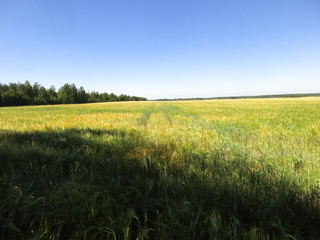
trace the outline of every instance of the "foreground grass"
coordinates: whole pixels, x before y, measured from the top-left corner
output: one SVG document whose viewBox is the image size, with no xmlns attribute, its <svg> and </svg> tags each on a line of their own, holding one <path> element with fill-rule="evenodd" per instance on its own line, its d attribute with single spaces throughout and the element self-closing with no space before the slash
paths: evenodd
<svg viewBox="0 0 320 240">
<path fill-rule="evenodd" d="M 304 98 L 299 99 L 239 100 L 207 101 L 118 103 L 36 107 L 0 108 L 0 213 L 1 239 L 320 239 L 319 177 L 320 173 L 320 98 Z"/>
</svg>

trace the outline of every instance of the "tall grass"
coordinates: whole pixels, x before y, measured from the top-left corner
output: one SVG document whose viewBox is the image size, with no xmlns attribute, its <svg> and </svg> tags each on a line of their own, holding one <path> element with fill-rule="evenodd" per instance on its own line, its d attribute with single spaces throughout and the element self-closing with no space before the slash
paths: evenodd
<svg viewBox="0 0 320 240">
<path fill-rule="evenodd" d="M 0 214 L 0 239 L 320 239 L 319 177 L 320 173 L 320 122 L 318 118 L 320 111 L 320 98 L 305 98 L 303 99 L 238 100 L 208 101 L 117 103 L 64 106 L 10 108 L 0 108 Z"/>
</svg>

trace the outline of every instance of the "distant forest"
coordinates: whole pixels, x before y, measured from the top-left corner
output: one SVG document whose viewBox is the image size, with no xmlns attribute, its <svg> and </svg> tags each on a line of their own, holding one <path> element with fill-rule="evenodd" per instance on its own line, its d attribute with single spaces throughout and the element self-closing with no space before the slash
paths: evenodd
<svg viewBox="0 0 320 240">
<path fill-rule="evenodd" d="M 290 98 L 309 97 L 320 97 L 320 93 L 295 93 L 293 94 L 284 94 L 266 95 L 248 96 L 231 96 L 221 97 L 203 98 L 184 98 L 166 99 L 157 99 L 157 101 L 172 101 L 191 100 L 214 100 L 233 99 L 245 99 L 264 98 Z"/>
<path fill-rule="evenodd" d="M 101 93 L 94 91 L 90 92 L 86 92 L 83 87 L 78 88 L 73 84 L 65 84 L 60 88 L 56 91 L 54 85 L 47 89 L 38 83 L 30 84 L 28 80 L 24 83 L 9 83 L 8 85 L 0 83 L 0 106 L 12 106 L 35 105 L 62 104 L 90 103 L 103 102 L 126 101 L 141 101 L 148 100 L 144 97 L 130 96 L 123 94 L 118 96 L 113 93 Z"/>
</svg>

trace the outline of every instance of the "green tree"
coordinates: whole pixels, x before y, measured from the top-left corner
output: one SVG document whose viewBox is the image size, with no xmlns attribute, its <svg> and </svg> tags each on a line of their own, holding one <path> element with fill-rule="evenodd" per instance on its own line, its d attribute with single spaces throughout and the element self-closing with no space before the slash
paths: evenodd
<svg viewBox="0 0 320 240">
<path fill-rule="evenodd" d="M 122 94 L 118 96 L 118 101 L 126 101 L 130 98 L 126 95 Z"/>
<path fill-rule="evenodd" d="M 80 103 L 84 103 L 88 102 L 88 98 L 89 98 L 88 94 L 86 93 L 84 88 L 81 86 L 78 90 L 78 102 Z"/>
<path fill-rule="evenodd" d="M 61 103 L 66 104 L 70 104 L 77 103 L 78 101 L 78 92 L 76 87 L 74 84 L 68 85 L 70 84 L 64 84 L 58 91 L 58 98 Z"/>
<path fill-rule="evenodd" d="M 39 94 L 40 88 L 40 84 L 36 82 L 37 83 L 34 83 L 32 88 L 33 94 L 33 98 L 36 98 Z"/>
<path fill-rule="evenodd" d="M 95 103 L 93 102 L 98 102 L 99 98 L 99 93 L 94 91 L 92 91 L 89 95 L 88 102 Z"/>
<path fill-rule="evenodd" d="M 109 94 L 104 92 L 105 93 L 100 94 L 100 101 L 103 102 L 108 102 L 109 100 Z"/>
<path fill-rule="evenodd" d="M 48 94 L 46 88 L 45 89 L 42 85 L 39 89 L 39 93 L 37 97 L 35 97 L 34 103 L 38 105 L 47 104 L 48 104 L 50 99 Z"/>
<path fill-rule="evenodd" d="M 94 91 L 87 93 L 83 87 L 78 88 L 73 84 L 65 84 L 56 92 L 54 85 L 47 89 L 36 82 L 32 86 L 29 81 L 25 81 L 25 83 L 9 83 L 9 85 L 3 84 L 0 83 L 0 106 L 10 106 L 42 104 L 56 104 L 61 103 L 65 104 L 74 103 L 100 102 L 115 101 L 133 101 L 146 100 L 146 98 L 139 97 L 122 94 L 118 96 L 113 93 L 108 94 L 107 92 L 101 93 Z"/>
<path fill-rule="evenodd" d="M 109 96 L 109 101 L 114 102 L 112 101 L 117 101 L 117 95 L 113 94 L 115 93 L 110 93 Z"/>
<path fill-rule="evenodd" d="M 47 92 L 49 99 L 48 103 L 51 104 L 55 104 L 59 103 L 58 98 L 58 96 L 56 90 L 54 86 L 51 86 L 47 91 Z"/>
</svg>

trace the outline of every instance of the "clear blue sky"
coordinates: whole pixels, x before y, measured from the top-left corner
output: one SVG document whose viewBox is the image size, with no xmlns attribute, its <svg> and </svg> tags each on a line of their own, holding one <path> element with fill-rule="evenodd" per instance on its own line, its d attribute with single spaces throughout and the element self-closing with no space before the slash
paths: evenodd
<svg viewBox="0 0 320 240">
<path fill-rule="evenodd" d="M 209 0 L 85 0 L 0 0 L 0 83 L 31 81 L 31 83 L 37 82 L 46 87 L 53 85 L 58 89 L 65 83 L 75 83 L 78 87 L 83 86 L 88 91 L 94 90 L 142 96 L 150 98 L 209 97 L 220 96 L 307 92 L 320 92 L 320 0 L 314 0 Z"/>
</svg>

